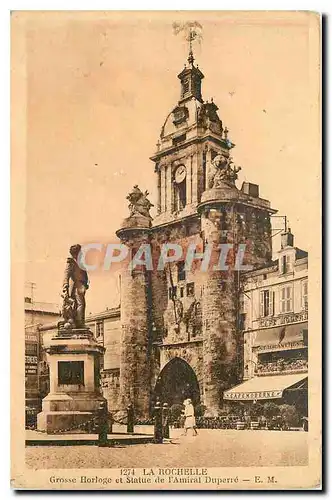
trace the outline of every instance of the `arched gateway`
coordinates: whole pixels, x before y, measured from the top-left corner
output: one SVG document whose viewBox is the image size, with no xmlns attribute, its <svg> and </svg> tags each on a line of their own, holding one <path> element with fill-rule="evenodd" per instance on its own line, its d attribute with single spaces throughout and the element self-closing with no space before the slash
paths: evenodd
<svg viewBox="0 0 332 500">
<path fill-rule="evenodd" d="M 200 393 L 198 381 L 194 371 L 187 362 L 180 358 L 176 357 L 167 363 L 158 376 L 155 388 L 155 398 L 159 398 L 161 402 L 166 402 L 170 405 L 183 403 L 184 399 L 191 398 L 194 404 L 197 405 L 200 400 Z"/>
</svg>

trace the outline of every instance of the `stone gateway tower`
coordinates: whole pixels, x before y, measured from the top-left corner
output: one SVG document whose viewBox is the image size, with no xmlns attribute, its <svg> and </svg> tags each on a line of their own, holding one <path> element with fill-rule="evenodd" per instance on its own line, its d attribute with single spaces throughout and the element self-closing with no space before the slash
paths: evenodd
<svg viewBox="0 0 332 500">
<path fill-rule="evenodd" d="M 242 376 L 243 345 L 240 326 L 241 317 L 240 292 L 242 271 L 237 264 L 244 266 L 260 266 L 272 260 L 272 249 L 270 215 L 275 212 L 268 201 L 260 198 L 258 185 L 244 182 L 239 190 L 235 184 L 240 168 L 234 166 L 230 152 L 234 146 L 218 113 L 218 106 L 212 101 L 204 101 L 202 95 L 203 74 L 195 63 L 191 49 L 187 64 L 178 76 L 180 83 L 180 99 L 164 121 L 153 161 L 158 195 L 157 214 L 152 222 L 146 193 L 142 193 L 136 186 L 131 194 L 131 215 L 123 223 L 116 235 L 129 246 L 131 253 L 142 244 L 148 244 L 152 250 L 153 269 L 141 265 L 132 270 L 126 268 L 123 273 L 121 291 L 121 317 L 122 327 L 120 377 L 120 390 L 123 404 L 133 403 L 138 414 L 147 417 L 156 399 L 173 404 L 181 403 L 189 396 L 195 404 L 205 404 L 210 415 L 216 414 L 223 404 L 223 392 L 240 381 Z M 163 269 L 157 269 L 155 263 L 165 243 L 179 245 L 183 251 L 174 262 L 167 262 Z M 210 252 L 209 266 L 205 265 L 204 256 Z M 227 255 L 219 250 L 229 248 Z"/>
</svg>

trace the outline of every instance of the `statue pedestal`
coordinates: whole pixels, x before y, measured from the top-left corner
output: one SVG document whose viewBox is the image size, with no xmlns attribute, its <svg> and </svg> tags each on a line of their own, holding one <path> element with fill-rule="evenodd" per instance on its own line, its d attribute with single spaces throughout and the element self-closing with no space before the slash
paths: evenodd
<svg viewBox="0 0 332 500">
<path fill-rule="evenodd" d="M 105 349 L 97 343 L 89 329 L 77 329 L 59 330 L 58 335 L 52 339 L 46 347 L 47 358 L 50 372 L 50 393 L 42 400 L 42 410 L 37 417 L 37 429 L 49 433 L 54 433 L 72 429 L 74 431 L 93 419 L 101 403 L 106 401 L 101 392 L 100 383 L 100 361 Z"/>
</svg>

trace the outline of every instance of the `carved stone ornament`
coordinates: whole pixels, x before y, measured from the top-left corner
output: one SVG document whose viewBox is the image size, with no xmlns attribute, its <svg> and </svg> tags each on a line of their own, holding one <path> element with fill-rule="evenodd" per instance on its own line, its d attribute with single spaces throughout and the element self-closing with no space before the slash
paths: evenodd
<svg viewBox="0 0 332 500">
<path fill-rule="evenodd" d="M 235 186 L 235 182 L 238 177 L 238 173 L 241 169 L 241 167 L 235 167 L 237 166 L 232 167 L 232 159 L 222 154 L 218 154 L 212 162 L 212 164 L 216 170 L 216 172 L 213 178 L 212 185 L 213 188 L 220 188 L 225 183 L 229 183 Z"/>
<path fill-rule="evenodd" d="M 149 192 L 147 191 L 143 192 L 139 189 L 138 185 L 135 185 L 131 193 L 125 198 L 130 201 L 128 207 L 130 211 L 130 217 L 138 214 L 143 216 L 149 219 L 152 219 L 149 212 L 154 205 L 147 199 Z"/>
<path fill-rule="evenodd" d="M 179 323 L 183 318 L 183 305 L 182 303 L 178 298 L 175 302 L 176 318 L 176 322 Z"/>
</svg>

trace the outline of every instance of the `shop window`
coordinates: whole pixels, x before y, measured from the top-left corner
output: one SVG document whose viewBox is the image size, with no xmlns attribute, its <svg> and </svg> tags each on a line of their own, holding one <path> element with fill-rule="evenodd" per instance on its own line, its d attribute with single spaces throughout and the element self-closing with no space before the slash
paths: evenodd
<svg viewBox="0 0 332 500">
<path fill-rule="evenodd" d="M 177 287 L 175 286 L 171 287 L 169 287 L 169 299 L 172 300 L 175 298 L 176 298 L 177 294 Z"/>
</svg>

